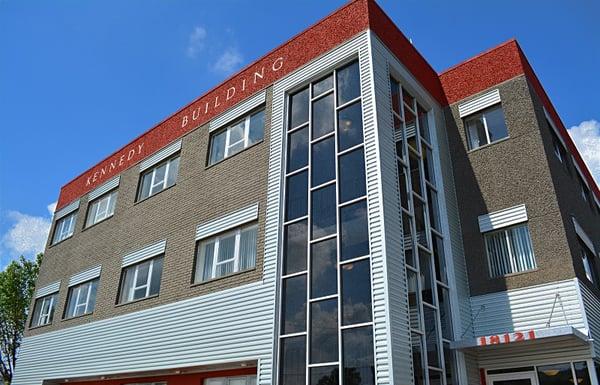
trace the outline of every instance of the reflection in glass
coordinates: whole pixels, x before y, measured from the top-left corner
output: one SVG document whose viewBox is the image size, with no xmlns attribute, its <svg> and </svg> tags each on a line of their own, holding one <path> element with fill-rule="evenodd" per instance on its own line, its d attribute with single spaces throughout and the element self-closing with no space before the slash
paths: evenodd
<svg viewBox="0 0 600 385">
<path fill-rule="evenodd" d="M 587 365 L 585 361 L 581 361 L 583 362 L 577 362 L 573 363 L 577 379 L 575 383 L 575 384 L 580 385 L 591 385 L 589 374 L 587 367 Z"/>
<path fill-rule="evenodd" d="M 311 212 L 312 228 L 312 239 L 316 239 L 335 233 L 336 229 L 336 185 L 334 184 L 319 189 L 312 192 L 311 204 L 312 206 Z"/>
<path fill-rule="evenodd" d="M 337 299 L 331 299 L 311 303 L 311 331 L 310 344 L 311 348 L 310 353 L 310 363 L 336 362 L 338 359 L 338 332 Z"/>
<path fill-rule="evenodd" d="M 310 368 L 310 385 L 339 385 L 339 367 L 336 365 L 332 366 L 323 366 Z"/>
<path fill-rule="evenodd" d="M 421 325 L 420 320 L 418 288 L 417 275 L 413 270 L 407 269 L 407 275 L 409 307 L 409 311 L 410 325 L 412 329 L 421 330 Z"/>
<path fill-rule="evenodd" d="M 339 157 L 340 191 L 340 203 L 361 197 L 366 195 L 365 174 L 365 170 L 363 148 L 357 149 Z"/>
<path fill-rule="evenodd" d="M 293 132 L 289 135 L 287 154 L 287 171 L 290 172 L 299 169 L 308 165 L 308 126 Z"/>
<path fill-rule="evenodd" d="M 571 365 L 568 363 L 563 363 L 561 364 L 557 364 L 542 366 L 537 366 L 537 372 L 539 381 L 539 385 L 554 385 L 573 384 L 573 379 L 571 369 Z"/>
<path fill-rule="evenodd" d="M 286 219 L 287 221 L 307 215 L 308 197 L 308 171 L 303 171 L 287 178 L 286 211 Z"/>
<path fill-rule="evenodd" d="M 312 147 L 312 163 L 311 172 L 312 186 L 314 187 L 335 179 L 335 140 L 333 136 L 313 144 Z"/>
<path fill-rule="evenodd" d="M 342 325 L 351 325 L 371 321 L 372 317 L 371 304 L 370 261 L 369 258 L 358 262 L 345 264 L 341 266 L 342 311 Z"/>
<path fill-rule="evenodd" d="M 430 307 L 425 305 L 423 306 L 424 314 L 423 313 L 424 321 L 426 342 L 428 362 L 429 366 L 441 368 L 437 334 L 436 310 Z"/>
<path fill-rule="evenodd" d="M 282 334 L 288 334 L 306 331 L 306 275 L 294 276 L 296 277 L 286 278 L 283 280 L 282 295 Z"/>
<path fill-rule="evenodd" d="M 419 161 L 417 154 L 413 151 L 409 151 L 409 158 L 410 170 L 412 189 L 417 194 L 421 195 L 421 179 Z"/>
<path fill-rule="evenodd" d="M 307 262 L 307 220 L 303 220 L 285 226 L 284 231 L 284 259 L 283 274 L 285 275 L 306 270 Z"/>
<path fill-rule="evenodd" d="M 311 298 L 317 298 L 337 293 L 337 241 L 335 237 L 327 240 L 315 243 L 311 245 Z"/>
<path fill-rule="evenodd" d="M 324 78 L 314 83 L 313 84 L 313 98 L 317 97 L 322 94 L 332 89 L 333 87 L 333 76 L 330 74 Z"/>
<path fill-rule="evenodd" d="M 309 107 L 309 91 L 308 87 L 290 96 L 290 117 L 288 129 L 294 128 L 308 121 Z"/>
<path fill-rule="evenodd" d="M 419 269 L 421 278 L 422 294 L 422 300 L 428 303 L 434 304 L 433 291 L 433 281 L 431 267 L 431 257 L 428 253 L 423 250 L 419 248 Z"/>
<path fill-rule="evenodd" d="M 341 69 L 337 70 L 337 77 L 336 75 L 337 85 L 338 105 L 341 105 L 360 96 L 360 78 L 358 61 L 354 61 L 354 62 Z"/>
<path fill-rule="evenodd" d="M 422 352 L 423 352 L 422 337 L 419 333 L 412 332 L 411 335 L 412 355 L 413 361 L 414 383 L 417 385 L 425 385 L 425 377 L 423 361 Z"/>
<path fill-rule="evenodd" d="M 343 347 L 343 383 L 346 385 L 375 385 L 373 343 L 372 326 L 346 329 L 342 331 Z"/>
<path fill-rule="evenodd" d="M 359 101 L 338 111 L 338 127 L 339 151 L 342 151 L 359 144 L 363 142 L 363 133 L 362 110 L 360 101 Z"/>
<path fill-rule="evenodd" d="M 312 139 L 316 139 L 326 134 L 334 131 L 334 96 L 332 93 L 313 102 L 312 117 Z"/>
<path fill-rule="evenodd" d="M 369 254 L 369 239 L 367 217 L 367 203 L 365 199 L 361 201 L 342 207 L 340 211 L 341 235 L 341 259 L 346 260 Z"/>
<path fill-rule="evenodd" d="M 280 384 L 291 385 L 305 385 L 306 379 L 306 336 L 298 336 L 296 337 L 283 338 L 281 341 L 280 354 L 280 361 L 279 380 Z"/>
</svg>

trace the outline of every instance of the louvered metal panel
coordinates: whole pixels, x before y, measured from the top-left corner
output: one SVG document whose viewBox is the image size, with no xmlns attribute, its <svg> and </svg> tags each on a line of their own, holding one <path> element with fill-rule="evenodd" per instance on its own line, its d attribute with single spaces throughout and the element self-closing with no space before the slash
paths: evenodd
<svg viewBox="0 0 600 385">
<path fill-rule="evenodd" d="M 506 332 L 519 331 L 558 326 L 572 326 L 586 334 L 586 325 L 583 315 L 583 309 L 580 302 L 577 281 L 571 280 L 560 281 L 477 296 L 471 298 L 473 317 L 473 326 L 476 336 L 500 334 Z"/>
<path fill-rule="evenodd" d="M 57 282 L 52 283 L 40 288 L 36 290 L 36 293 L 35 298 L 39 298 L 59 291 L 61 281 L 57 281 Z"/>
<path fill-rule="evenodd" d="M 140 172 L 141 172 L 149 168 L 166 159 L 172 155 L 180 151 L 182 143 L 181 138 L 173 143 L 165 147 L 154 154 L 140 163 Z"/>
<path fill-rule="evenodd" d="M 598 255 L 597 251 L 596 251 L 592 240 L 591 239 L 579 224 L 573 216 L 572 219 L 576 233 L 579 237 L 594 254 Z"/>
<path fill-rule="evenodd" d="M 57 210 L 54 214 L 54 219 L 57 220 L 69 214 L 78 209 L 80 204 L 80 200 L 78 198 L 77 200 L 72 202 L 58 211 Z"/>
<path fill-rule="evenodd" d="M 582 300 L 585 311 L 585 317 L 587 321 L 588 333 L 589 336 L 592 340 L 592 344 L 595 357 L 600 357 L 600 301 L 596 295 L 582 282 L 578 281 Z"/>
<path fill-rule="evenodd" d="M 466 116 L 477 112 L 501 102 L 499 88 L 491 91 L 477 97 L 467 102 L 458 105 L 459 115 L 461 119 Z"/>
<path fill-rule="evenodd" d="M 79 284 L 99 277 L 101 272 L 101 266 L 100 265 L 74 275 L 69 279 L 68 287 L 74 286 Z"/>
<path fill-rule="evenodd" d="M 122 267 L 124 267 L 132 265 L 147 259 L 164 253 L 166 248 L 166 240 L 163 240 L 151 245 L 150 245 L 138 250 L 131 253 L 127 255 L 122 258 Z"/>
<path fill-rule="evenodd" d="M 99 187 L 91 191 L 88 195 L 88 201 L 91 201 L 101 196 L 115 188 L 119 186 L 120 180 L 120 176 L 116 176 L 116 177 L 105 183 Z"/>
<path fill-rule="evenodd" d="M 483 215 L 478 216 L 479 227 L 481 232 L 487 232 L 518 224 L 528 220 L 527 212 L 525 204 L 512 207 Z"/>
<path fill-rule="evenodd" d="M 238 104 L 221 115 L 210 121 L 209 126 L 209 131 L 211 132 L 220 128 L 227 124 L 232 122 L 237 119 L 242 117 L 253 109 L 265 103 L 266 97 L 266 91 L 261 91 Z"/>
<path fill-rule="evenodd" d="M 199 225 L 197 226 L 196 233 L 196 240 L 206 238 L 233 228 L 238 227 L 244 224 L 258 219 L 259 204 L 258 203 L 235 212 Z"/>
</svg>

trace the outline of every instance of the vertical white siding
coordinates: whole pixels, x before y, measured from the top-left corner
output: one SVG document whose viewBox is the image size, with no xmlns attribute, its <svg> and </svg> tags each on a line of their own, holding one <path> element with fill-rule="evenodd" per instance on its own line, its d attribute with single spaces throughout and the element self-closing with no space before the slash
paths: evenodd
<svg viewBox="0 0 600 385">
<path fill-rule="evenodd" d="M 581 297 L 585 311 L 585 315 L 587 322 L 589 331 L 589 335 L 592 339 L 593 352 L 595 357 L 600 357 L 600 301 L 594 293 L 581 282 L 579 282 Z"/>
</svg>

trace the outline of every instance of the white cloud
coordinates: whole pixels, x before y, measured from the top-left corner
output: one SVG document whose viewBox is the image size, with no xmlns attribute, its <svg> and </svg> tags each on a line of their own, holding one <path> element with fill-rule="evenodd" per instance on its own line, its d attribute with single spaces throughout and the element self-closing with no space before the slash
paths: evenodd
<svg viewBox="0 0 600 385">
<path fill-rule="evenodd" d="M 57 203 L 56 201 L 47 206 L 48 211 L 51 216 L 53 215 L 56 209 Z"/>
<path fill-rule="evenodd" d="M 212 68 L 216 71 L 221 72 L 228 74 L 236 70 L 243 61 L 243 56 L 236 48 L 230 47 L 225 50 L 220 56 L 214 64 Z"/>
<path fill-rule="evenodd" d="M 196 26 L 193 30 L 189 36 L 188 44 L 186 52 L 188 57 L 192 58 L 196 57 L 198 53 L 204 49 L 207 34 L 206 29 L 200 26 Z"/>
<path fill-rule="evenodd" d="M 43 251 L 47 240 L 51 225 L 51 216 L 34 216 L 15 211 L 9 211 L 7 217 L 12 225 L 2 237 L 2 247 L 10 259 L 23 255 L 27 257 L 33 257 L 38 253 Z M 48 212 L 52 215 L 56 206 L 56 202 L 47 206 Z"/>
<path fill-rule="evenodd" d="M 579 125 L 571 127 L 568 131 L 591 172 L 597 183 L 600 183 L 600 122 L 593 119 L 592 120 L 582 121 Z"/>
</svg>

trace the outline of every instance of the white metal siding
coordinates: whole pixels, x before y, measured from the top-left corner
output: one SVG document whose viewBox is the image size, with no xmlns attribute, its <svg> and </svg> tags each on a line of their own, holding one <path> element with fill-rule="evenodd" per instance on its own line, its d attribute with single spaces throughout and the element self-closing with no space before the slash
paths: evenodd
<svg viewBox="0 0 600 385">
<path fill-rule="evenodd" d="M 458 105 L 459 115 L 462 118 L 466 116 L 482 110 L 486 108 L 494 105 L 501 102 L 499 90 L 497 89 L 491 91 L 477 97 L 467 102 Z"/>
<path fill-rule="evenodd" d="M 476 336 L 491 335 L 507 332 L 546 328 L 549 322 L 551 327 L 558 326 L 573 326 L 587 335 L 586 325 L 583 315 L 583 310 L 580 304 L 578 287 L 576 281 L 572 279 L 499 292 L 472 297 L 471 301 L 474 320 L 473 325 Z"/>
<path fill-rule="evenodd" d="M 172 155 L 180 151 L 182 143 L 182 139 L 180 139 L 165 147 L 154 154 L 140 163 L 140 172 L 144 171 L 149 168 L 166 159 Z"/>
<path fill-rule="evenodd" d="M 36 293 L 35 298 L 39 298 L 59 291 L 61 281 L 57 281 L 47 285 L 38 289 L 37 289 Z"/>
<path fill-rule="evenodd" d="M 598 254 L 591 239 L 579 224 L 573 216 L 572 219 L 576 233 L 579 237 L 594 254 L 598 255 Z"/>
<path fill-rule="evenodd" d="M 588 333 L 592 340 L 593 351 L 595 357 L 600 357 L 600 301 L 594 293 L 581 282 L 579 284 L 583 304 L 585 311 L 585 316 L 587 320 L 589 332 Z"/>
<path fill-rule="evenodd" d="M 210 121 L 209 126 L 209 131 L 211 132 L 218 129 L 231 122 L 241 117 L 253 109 L 265 103 L 266 97 L 266 91 L 261 91 L 235 106 L 219 116 Z"/>
<path fill-rule="evenodd" d="M 479 216 L 478 218 L 480 230 L 482 233 L 518 224 L 528 220 L 527 211 L 524 204 L 520 205 Z"/>
<path fill-rule="evenodd" d="M 68 287 L 70 287 L 99 277 L 101 272 L 101 266 L 100 265 L 74 275 L 69 279 Z"/>
<path fill-rule="evenodd" d="M 54 213 L 54 219 L 57 220 L 69 214 L 78 209 L 80 204 L 80 200 L 78 198 L 77 200 L 72 202 L 58 211 Z"/>
<path fill-rule="evenodd" d="M 202 224 L 198 225 L 196 231 L 196 240 L 202 239 L 242 225 L 251 221 L 258 219 L 259 204 L 257 203 L 253 205 Z"/>
<path fill-rule="evenodd" d="M 91 201 L 101 196 L 107 192 L 119 186 L 120 180 L 120 176 L 115 176 L 117 177 L 113 178 L 99 187 L 91 191 L 88 195 L 88 201 Z"/>
<path fill-rule="evenodd" d="M 131 253 L 123 257 L 122 262 L 122 267 L 129 266 L 142 261 L 149 258 L 156 256 L 165 252 L 166 246 L 166 240 L 163 240 L 151 245 L 150 245 L 138 250 Z"/>
</svg>

